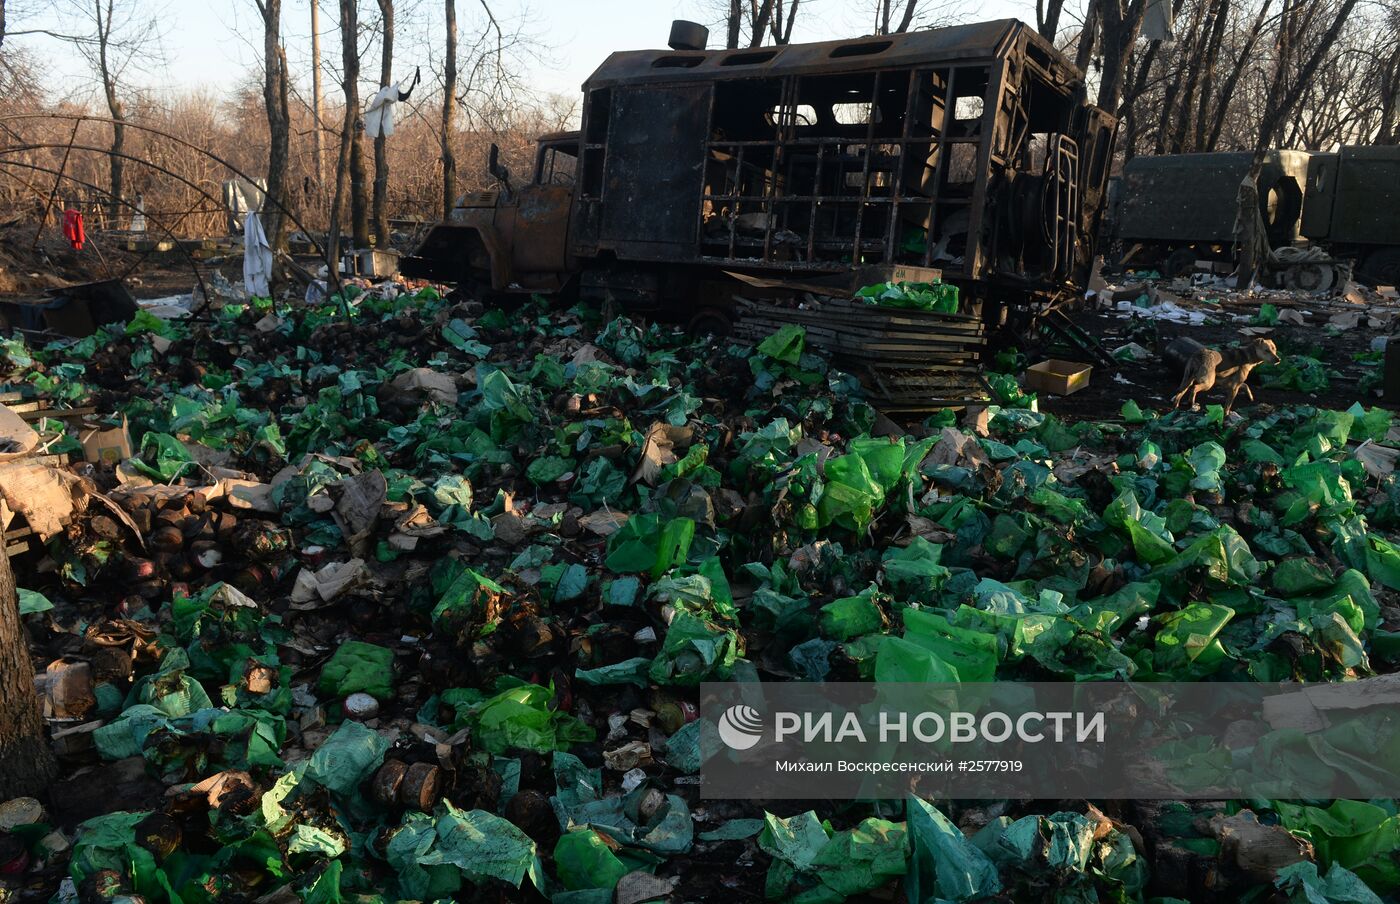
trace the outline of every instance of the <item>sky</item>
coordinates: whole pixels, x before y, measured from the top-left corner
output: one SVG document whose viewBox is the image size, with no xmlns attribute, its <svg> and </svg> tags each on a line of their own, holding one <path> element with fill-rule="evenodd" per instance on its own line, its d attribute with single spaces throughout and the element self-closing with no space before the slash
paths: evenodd
<svg viewBox="0 0 1400 904">
<path fill-rule="evenodd" d="M 672 19 L 687 18 L 713 25 L 715 0 L 491 0 L 492 8 L 505 20 L 525 19 L 544 49 L 538 64 L 533 64 L 526 80 L 542 92 L 575 96 L 588 76 L 612 50 L 664 48 Z M 167 92 L 208 87 L 216 94 L 247 78 L 261 60 L 261 26 L 252 0 L 131 0 L 144 12 L 156 14 L 162 26 L 165 60 L 134 76 L 141 86 Z M 795 40 L 823 40 L 860 36 L 873 31 L 872 0 L 804 0 Z M 283 0 L 283 39 L 296 83 L 310 82 L 310 0 Z M 63 77 L 62 82 L 78 91 L 85 85 L 80 63 L 51 39 L 27 35 L 13 40 L 40 53 Z M 427 72 L 440 63 L 440 41 L 408 41 L 404 33 L 395 51 L 405 76 L 418 64 Z M 964 7 L 963 20 L 1034 16 L 1030 0 L 990 0 Z M 335 0 L 321 0 L 322 58 L 339 54 Z M 442 0 L 397 0 L 401 18 L 418 17 L 438 28 Z M 464 43 L 478 20 L 479 0 L 458 0 L 459 27 Z M 378 20 L 374 2 L 361 0 L 363 21 Z M 724 38 L 717 27 L 712 27 L 711 47 Z M 377 61 L 365 58 L 366 72 L 377 72 Z M 924 0 L 924 7 L 946 15 L 935 3 Z M 28 23 L 11 21 L 11 29 L 21 29 Z"/>
</svg>

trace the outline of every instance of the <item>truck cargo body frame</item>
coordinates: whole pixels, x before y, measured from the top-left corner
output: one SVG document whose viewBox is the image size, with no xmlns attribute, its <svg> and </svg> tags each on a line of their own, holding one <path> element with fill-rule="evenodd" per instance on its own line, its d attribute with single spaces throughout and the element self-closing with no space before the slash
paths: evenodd
<svg viewBox="0 0 1400 904">
<path fill-rule="evenodd" d="M 704 302 L 705 287 L 729 273 L 851 288 L 874 270 L 935 269 L 973 296 L 999 289 L 1009 300 L 1056 292 L 1086 279 L 1114 140 L 1115 120 L 1083 100 L 1084 75 L 1023 22 L 1005 20 L 866 39 L 728 51 L 683 50 L 618 52 L 585 83 L 581 133 L 542 140 L 532 184 L 468 204 L 406 264 L 405 272 L 437 276 L 487 273 L 495 291 L 551 291 L 577 275 L 580 293 L 682 316 Z M 552 162 L 571 155 L 575 164 L 569 193 L 554 183 Z M 567 244 L 551 243 L 544 234 L 567 220 Z M 549 253 L 522 253 L 518 244 L 548 242 Z"/>
</svg>

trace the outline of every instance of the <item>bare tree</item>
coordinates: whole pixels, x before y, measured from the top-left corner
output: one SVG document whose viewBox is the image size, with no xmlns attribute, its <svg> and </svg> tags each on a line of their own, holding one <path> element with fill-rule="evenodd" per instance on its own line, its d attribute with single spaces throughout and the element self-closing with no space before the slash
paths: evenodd
<svg viewBox="0 0 1400 904">
<path fill-rule="evenodd" d="M 101 91 L 113 123 L 109 159 L 110 215 L 115 222 L 121 214 L 123 206 L 126 144 L 126 108 L 123 96 L 127 93 L 126 77 L 135 70 L 150 71 L 153 58 L 158 62 L 161 40 L 158 19 L 137 0 L 55 0 L 55 11 L 63 23 L 56 29 L 42 32 L 70 44 L 89 66 Z"/>
<path fill-rule="evenodd" d="M 771 40 L 774 45 L 790 44 L 800 6 L 800 0 L 729 0 L 725 5 L 726 48 L 733 49 L 741 46 L 758 47 Z"/>
<path fill-rule="evenodd" d="M 892 17 L 896 6 L 896 0 L 878 0 L 878 20 L 876 26 L 876 33 L 883 35 L 908 32 L 913 24 L 916 10 L 918 5 L 918 0 L 904 0 L 904 6 L 902 14 L 897 21 Z"/>
<path fill-rule="evenodd" d="M 39 794 L 56 773 L 56 765 L 45 737 L 44 727 L 34 686 L 34 674 L 18 612 L 16 586 L 8 558 L 0 553 L 0 798 L 9 799 L 16 796 Z"/>
<path fill-rule="evenodd" d="M 1295 108 L 1317 70 L 1335 44 L 1340 33 L 1358 0 L 1340 0 L 1334 6 L 1330 0 L 1285 0 L 1281 16 L 1277 46 L 1277 61 L 1266 97 L 1268 101 L 1261 117 L 1256 149 L 1256 158 L 1262 160 L 1261 154 L 1276 137 L 1283 124 L 1293 115 Z M 1331 22 L 1315 41 L 1309 52 L 1304 43 L 1305 36 L 1316 31 L 1320 18 L 1325 20 L 1330 13 Z"/>
<path fill-rule="evenodd" d="M 290 116 L 288 102 L 288 81 L 286 53 L 280 42 L 281 14 L 281 0 L 254 0 L 263 22 L 264 32 L 264 74 L 263 97 L 269 131 L 269 147 L 265 212 L 268 241 L 274 253 L 285 250 L 288 227 L 286 212 L 289 208 L 288 169 L 290 150 Z"/>
<path fill-rule="evenodd" d="M 387 198 L 390 171 L 385 137 L 382 133 L 374 138 L 374 152 L 375 174 L 373 194 L 372 217 L 373 230 L 379 247 L 388 247 L 390 234 L 388 221 Z M 394 0 L 377 0 L 381 14 L 381 54 L 380 87 L 388 86 L 393 83 L 393 64 L 395 29 L 395 15 Z"/>
<path fill-rule="evenodd" d="M 455 0 L 445 0 L 445 22 L 446 28 L 443 95 L 441 117 L 442 203 L 442 217 L 446 220 L 450 215 L 455 203 L 457 174 L 456 161 L 453 151 L 453 142 L 455 130 L 458 52 L 458 36 Z"/>
<path fill-rule="evenodd" d="M 1140 32 L 1146 8 L 1146 0 L 1094 0 L 1092 8 L 1097 10 L 1102 51 L 1102 64 L 1097 106 L 1117 115 L 1132 51 Z"/>
<path fill-rule="evenodd" d="M 360 102 L 358 85 L 360 69 L 358 42 L 359 30 L 357 0 L 340 0 L 340 25 L 342 45 L 342 80 L 344 103 L 340 152 L 337 164 L 335 197 L 331 218 L 332 231 L 330 249 L 338 249 L 340 221 L 348 182 L 353 243 L 356 248 L 368 248 L 370 244 L 366 173 L 361 136 Z"/>
<path fill-rule="evenodd" d="M 1059 23 L 1064 8 L 1064 0 L 1036 0 L 1036 12 L 1037 32 L 1048 41 L 1055 42 L 1058 33 Z"/>
</svg>

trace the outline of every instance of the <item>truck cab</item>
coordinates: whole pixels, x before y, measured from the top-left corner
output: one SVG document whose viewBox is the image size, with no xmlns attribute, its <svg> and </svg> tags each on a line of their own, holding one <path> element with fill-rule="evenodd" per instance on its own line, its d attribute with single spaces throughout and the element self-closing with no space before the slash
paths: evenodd
<svg viewBox="0 0 1400 904">
<path fill-rule="evenodd" d="M 499 163 L 499 150 L 493 145 L 487 165 L 498 187 L 463 195 L 446 221 L 434 227 L 419 248 L 400 267 L 406 275 L 503 293 L 557 292 L 562 289 L 572 268 L 568 251 L 568 237 L 578 159 L 580 134 L 576 131 L 550 134 L 538 138 L 533 172 L 527 184 L 517 184 L 509 170 Z"/>
</svg>

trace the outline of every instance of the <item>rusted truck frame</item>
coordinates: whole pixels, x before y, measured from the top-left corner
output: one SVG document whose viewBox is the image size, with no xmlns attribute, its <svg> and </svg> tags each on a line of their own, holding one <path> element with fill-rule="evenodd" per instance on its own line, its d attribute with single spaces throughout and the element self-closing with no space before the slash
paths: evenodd
<svg viewBox="0 0 1400 904">
<path fill-rule="evenodd" d="M 516 188 L 500 170 L 501 190 L 471 196 L 403 264 L 407 274 L 475 284 L 497 292 L 568 291 L 681 322 L 725 318 L 735 289 L 783 283 L 842 289 L 900 273 L 917 279 L 937 271 L 963 288 L 965 298 L 1014 308 L 1048 298 L 1087 279 L 1116 129 L 1113 118 L 1084 101 L 1084 75 L 1028 26 L 1013 19 L 856 40 L 713 52 L 675 41 L 671 50 L 616 52 L 585 82 L 581 132 L 544 137 L 530 184 Z"/>
</svg>

